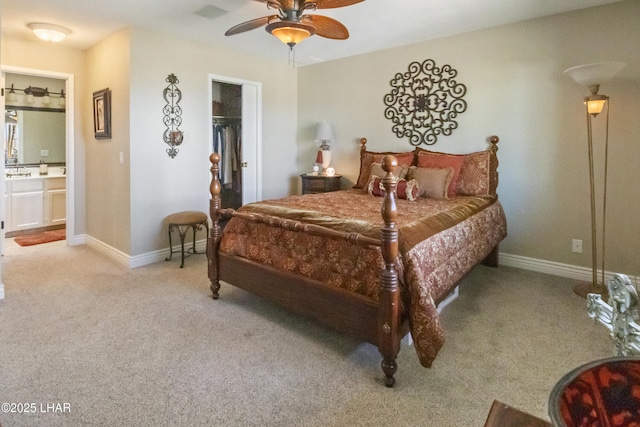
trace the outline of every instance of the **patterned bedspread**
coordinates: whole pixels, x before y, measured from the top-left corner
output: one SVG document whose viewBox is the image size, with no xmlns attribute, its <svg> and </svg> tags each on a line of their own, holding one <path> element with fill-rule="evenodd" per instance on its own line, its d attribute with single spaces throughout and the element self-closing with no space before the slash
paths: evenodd
<svg viewBox="0 0 640 427">
<path fill-rule="evenodd" d="M 463 275 L 486 256 L 506 235 L 506 220 L 501 204 L 494 198 L 467 196 L 460 196 L 451 200 L 438 200 L 422 198 L 415 201 L 397 200 L 400 255 L 397 264 L 403 307 L 409 318 L 411 331 L 417 353 L 422 365 L 430 367 L 444 341 L 444 334 L 437 313 L 435 301 L 448 294 Z M 355 292 L 377 301 L 380 282 L 380 272 L 384 265 L 379 248 L 353 245 L 345 241 L 317 237 L 233 218 L 225 227 L 220 246 L 222 252 L 239 256 Z M 382 198 L 372 196 L 360 190 L 346 190 L 337 192 L 291 197 L 245 205 L 239 210 L 248 213 L 253 212 L 301 221 L 343 231 L 354 231 L 373 238 L 380 238 Z"/>
</svg>

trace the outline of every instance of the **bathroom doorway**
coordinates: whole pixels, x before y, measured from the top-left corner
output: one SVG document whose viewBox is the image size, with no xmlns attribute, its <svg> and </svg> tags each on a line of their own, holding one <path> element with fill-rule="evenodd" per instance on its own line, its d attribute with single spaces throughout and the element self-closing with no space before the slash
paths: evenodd
<svg viewBox="0 0 640 427">
<path fill-rule="evenodd" d="M 3 144 L 5 157 L 0 178 L 0 193 L 3 203 L 1 210 L 3 225 L 0 252 L 5 253 L 5 238 L 28 234 L 64 229 L 66 245 L 73 241 L 74 219 L 73 151 L 74 143 L 73 130 L 73 76 L 69 74 L 2 66 L 2 77 L 5 94 L 3 101 L 5 113 L 3 126 L 4 134 Z"/>
</svg>

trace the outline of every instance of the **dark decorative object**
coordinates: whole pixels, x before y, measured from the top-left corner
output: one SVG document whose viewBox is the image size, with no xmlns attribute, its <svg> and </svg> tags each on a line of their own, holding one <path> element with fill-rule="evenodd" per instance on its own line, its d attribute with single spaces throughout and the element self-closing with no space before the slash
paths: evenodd
<svg viewBox="0 0 640 427">
<path fill-rule="evenodd" d="M 459 126 L 455 120 L 458 114 L 466 111 L 467 103 L 462 99 L 466 93 L 466 86 L 456 81 L 457 72 L 448 65 L 438 68 L 433 60 L 428 59 L 421 64 L 417 62 L 411 63 L 405 73 L 397 73 L 390 83 L 392 90 L 384 98 L 385 108 L 385 117 L 393 122 L 392 131 L 400 138 L 404 136 L 409 137 L 412 145 L 417 146 L 421 144 L 432 145 L 436 143 L 439 135 L 451 135 L 452 131 Z"/>
<path fill-rule="evenodd" d="M 170 84 L 163 90 L 163 97 L 167 103 L 163 109 L 164 117 L 163 122 L 167 128 L 164 132 L 163 137 L 164 141 L 169 147 L 166 151 L 171 158 L 175 158 L 179 151 L 176 147 L 182 143 L 183 139 L 183 133 L 178 129 L 182 121 L 181 117 L 182 111 L 180 106 L 178 105 L 183 95 L 176 85 L 180 82 L 174 74 L 170 74 L 165 80 Z"/>
<path fill-rule="evenodd" d="M 640 358 L 614 357 L 589 363 L 574 370 L 565 375 L 556 385 L 552 391 L 549 402 L 549 414 L 554 426 L 576 427 L 581 426 L 636 426 L 640 424 Z"/>
<path fill-rule="evenodd" d="M 94 127 L 94 134 L 96 139 L 111 139 L 111 91 L 107 88 L 93 93 L 93 105 Z"/>
</svg>

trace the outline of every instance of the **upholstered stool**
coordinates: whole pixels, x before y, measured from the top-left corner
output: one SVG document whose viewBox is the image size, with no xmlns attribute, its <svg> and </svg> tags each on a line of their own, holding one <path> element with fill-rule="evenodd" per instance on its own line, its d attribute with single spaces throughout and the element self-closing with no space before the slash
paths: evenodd
<svg viewBox="0 0 640 427">
<path fill-rule="evenodd" d="M 172 235 L 172 230 L 177 229 L 179 233 L 181 244 L 181 263 L 180 268 L 184 267 L 185 252 L 184 243 L 186 234 L 189 229 L 193 229 L 193 242 L 192 249 L 187 250 L 187 256 L 192 253 L 197 255 L 196 246 L 196 231 L 202 229 L 203 225 L 206 230 L 208 239 L 208 218 L 205 213 L 197 211 L 185 211 L 169 215 L 166 219 L 168 223 L 168 229 L 170 248 L 170 256 L 165 260 L 168 261 L 171 259 L 173 254 Z"/>
</svg>

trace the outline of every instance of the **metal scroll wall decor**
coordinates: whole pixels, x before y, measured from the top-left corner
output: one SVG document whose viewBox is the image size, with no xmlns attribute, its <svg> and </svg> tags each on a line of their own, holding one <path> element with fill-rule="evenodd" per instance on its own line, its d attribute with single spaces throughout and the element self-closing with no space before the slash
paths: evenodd
<svg viewBox="0 0 640 427">
<path fill-rule="evenodd" d="M 166 151 L 171 158 L 175 158 L 179 151 L 176 147 L 182 143 L 183 139 L 183 133 L 179 128 L 182 122 L 181 114 L 183 109 L 178 105 L 182 97 L 182 93 L 177 86 L 179 82 L 178 78 L 172 73 L 165 79 L 169 84 L 163 91 L 163 97 L 166 103 L 163 109 L 164 117 L 163 121 L 166 128 L 163 135 L 164 142 L 170 146 Z"/>
<path fill-rule="evenodd" d="M 421 63 L 415 62 L 410 64 L 407 71 L 403 73 L 397 73 L 390 83 L 392 90 L 384 96 L 385 110 L 385 117 L 393 122 L 392 130 L 398 138 L 409 137 L 410 143 L 415 146 L 422 144 L 431 145 L 436 143 L 439 135 L 449 136 L 459 125 L 455 120 L 459 114 L 466 111 L 467 105 L 463 98 L 467 92 L 466 85 L 456 82 L 457 71 L 447 64 L 438 68 L 433 60 L 428 59 Z"/>
</svg>

